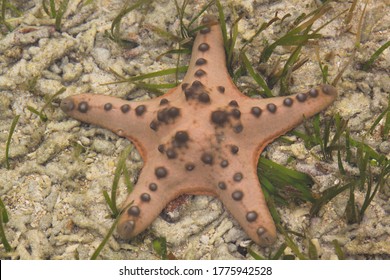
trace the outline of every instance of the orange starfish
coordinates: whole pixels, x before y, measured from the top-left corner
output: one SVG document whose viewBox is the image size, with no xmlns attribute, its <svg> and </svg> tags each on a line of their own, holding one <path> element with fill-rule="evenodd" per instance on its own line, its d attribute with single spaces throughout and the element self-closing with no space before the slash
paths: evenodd
<svg viewBox="0 0 390 280">
<path fill-rule="evenodd" d="M 323 85 L 293 96 L 262 99 L 251 99 L 240 92 L 233 83 L 226 68 L 225 55 L 221 30 L 217 19 L 212 16 L 205 16 L 202 21 L 204 28 L 200 30 L 195 40 L 190 65 L 182 83 L 162 96 L 149 101 L 131 102 L 108 96 L 85 94 L 68 97 L 61 102 L 61 108 L 66 114 L 81 121 L 102 126 L 133 142 L 144 160 L 144 166 L 134 189 L 123 204 L 131 205 L 124 211 L 119 221 L 117 231 L 122 238 L 128 239 L 135 236 L 147 228 L 169 202 L 182 194 L 204 194 L 216 196 L 239 223 L 252 240 L 261 246 L 271 244 L 276 238 L 276 229 L 262 192 L 256 170 L 258 159 L 265 146 L 274 139 L 295 127 L 307 118 L 323 110 L 333 102 L 337 95 L 336 89 L 329 85 Z"/>
</svg>

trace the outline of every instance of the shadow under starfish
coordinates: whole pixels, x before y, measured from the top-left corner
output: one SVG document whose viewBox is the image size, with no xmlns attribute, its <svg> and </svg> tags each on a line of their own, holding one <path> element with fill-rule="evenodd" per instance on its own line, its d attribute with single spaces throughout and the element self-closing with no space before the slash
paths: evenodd
<svg viewBox="0 0 390 280">
<path fill-rule="evenodd" d="M 132 238 L 147 228 L 160 213 L 166 204 L 182 194 L 206 194 L 218 197 L 253 241 L 260 245 L 269 245 L 276 240 L 276 229 L 262 192 L 256 170 L 258 159 L 265 146 L 273 140 L 301 123 L 304 119 L 314 115 L 329 106 L 335 99 L 337 95 L 336 89 L 328 84 L 311 89 L 306 93 L 301 93 L 287 97 L 277 97 L 265 99 L 251 99 L 240 92 L 233 83 L 226 68 L 225 55 L 221 30 L 217 19 L 212 16 L 205 16 L 202 21 L 204 28 L 200 30 L 195 40 L 189 67 L 182 83 L 162 96 L 148 101 L 132 102 L 109 96 L 86 94 L 77 95 L 65 98 L 61 103 L 62 110 L 70 116 L 81 121 L 101 126 L 133 142 L 144 160 L 144 166 L 134 190 L 127 198 L 123 205 L 133 204 L 125 210 L 120 218 L 117 230 L 120 236 L 125 239 Z"/>
</svg>

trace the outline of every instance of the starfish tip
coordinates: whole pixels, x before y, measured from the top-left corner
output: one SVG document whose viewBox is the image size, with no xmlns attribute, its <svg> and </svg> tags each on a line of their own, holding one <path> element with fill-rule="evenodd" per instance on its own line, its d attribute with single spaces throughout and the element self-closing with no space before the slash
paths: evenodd
<svg viewBox="0 0 390 280">
<path fill-rule="evenodd" d="M 135 227 L 135 222 L 133 221 L 128 220 L 124 222 L 118 224 L 117 229 L 117 231 L 119 235 L 122 239 L 129 239 L 133 236 L 133 232 Z"/>
<path fill-rule="evenodd" d="M 218 19 L 215 15 L 207 14 L 202 18 L 202 23 L 205 24 L 211 24 L 218 23 Z"/>
<path fill-rule="evenodd" d="M 274 235 L 266 233 L 265 233 L 260 237 L 260 241 L 255 241 L 259 246 L 263 247 L 267 247 L 275 243 L 276 239 L 276 234 Z"/>
<path fill-rule="evenodd" d="M 321 87 L 322 91 L 327 95 L 331 96 L 335 98 L 337 97 L 337 92 L 336 88 L 328 84 L 323 84 Z"/>
<path fill-rule="evenodd" d="M 64 99 L 63 99 L 60 104 L 60 108 L 66 113 L 70 112 L 71 111 L 75 108 L 75 104 L 73 100 L 69 97 L 68 97 Z"/>
</svg>

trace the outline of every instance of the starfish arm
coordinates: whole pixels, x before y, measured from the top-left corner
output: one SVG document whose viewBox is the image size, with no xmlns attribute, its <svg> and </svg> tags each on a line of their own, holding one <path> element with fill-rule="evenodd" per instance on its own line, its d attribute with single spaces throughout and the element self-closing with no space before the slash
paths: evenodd
<svg viewBox="0 0 390 280">
<path fill-rule="evenodd" d="M 187 192 L 191 187 L 185 184 L 185 180 L 181 180 L 176 176 L 174 167 L 165 165 L 163 158 L 154 161 L 146 163 L 134 189 L 127 197 L 123 204 L 123 211 L 118 223 L 117 230 L 120 237 L 124 239 L 130 239 L 142 232 L 155 220 L 167 204 L 182 194 Z"/>
<path fill-rule="evenodd" d="M 222 96 L 225 98 L 234 98 L 238 96 L 244 96 L 236 87 L 229 74 L 226 65 L 226 59 L 224 43 L 221 29 L 217 18 L 210 15 L 208 15 L 203 18 L 202 23 L 205 27 L 198 32 L 193 45 L 191 57 L 187 73 L 183 79 L 183 84 L 191 84 L 195 80 L 199 80 L 203 85 L 207 85 L 205 88 L 206 92 L 210 94 L 211 98 L 219 98 Z"/>
<path fill-rule="evenodd" d="M 224 172 L 215 176 L 217 181 L 214 183 L 216 191 L 216 195 L 221 201 L 225 207 L 238 222 L 242 228 L 254 242 L 262 246 L 266 246 L 272 244 L 276 238 L 276 230 L 275 225 L 266 203 L 259 181 L 256 171 L 256 167 L 248 166 L 253 151 L 246 146 L 244 144 L 234 155 L 230 156 L 229 165 L 223 168 Z"/>
<path fill-rule="evenodd" d="M 169 201 L 173 200 L 169 191 L 161 185 L 161 183 L 152 181 L 145 175 L 140 177 L 136 187 L 134 189 L 126 199 L 123 205 L 124 210 L 118 222 L 117 231 L 120 237 L 124 239 L 130 239 L 142 232 L 155 220 Z"/>
<path fill-rule="evenodd" d="M 220 198 L 226 208 L 239 223 L 243 229 L 254 242 L 262 246 L 266 246 L 272 244 L 276 239 L 276 230 L 274 222 L 270 213 L 259 183 L 257 176 L 247 176 L 244 174 L 245 181 L 242 188 L 233 189 L 231 194 L 221 195 Z M 234 199 L 239 199 L 240 193 L 241 191 L 243 195 L 239 202 Z"/>
<path fill-rule="evenodd" d="M 121 137 L 126 137 L 134 143 L 144 158 L 147 152 L 146 147 L 152 145 L 155 134 L 153 130 L 149 127 L 154 116 L 156 102 L 147 101 L 139 102 L 133 102 L 127 101 L 114 97 L 90 94 L 81 94 L 68 97 L 62 100 L 60 107 L 67 115 L 80 121 L 96 125 L 109 129 Z"/>
<path fill-rule="evenodd" d="M 242 110 L 244 112 L 242 120 L 244 129 L 243 133 L 245 137 L 252 139 L 252 145 L 256 146 L 258 153 L 254 160 L 256 162 L 263 148 L 271 141 L 287 132 L 301 123 L 306 119 L 318 113 L 326 108 L 333 103 L 337 96 L 337 92 L 335 88 L 329 85 L 323 85 L 312 89 L 308 92 L 285 97 L 278 97 L 258 100 L 250 99 L 245 100 Z"/>
</svg>

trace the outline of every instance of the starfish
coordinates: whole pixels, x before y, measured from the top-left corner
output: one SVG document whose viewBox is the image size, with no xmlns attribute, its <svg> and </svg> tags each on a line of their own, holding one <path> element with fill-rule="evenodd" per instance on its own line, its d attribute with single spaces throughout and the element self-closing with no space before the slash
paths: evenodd
<svg viewBox="0 0 390 280">
<path fill-rule="evenodd" d="M 202 28 L 196 37 L 188 70 L 180 85 L 161 96 L 151 100 L 134 102 L 104 95 L 82 94 L 68 97 L 63 100 L 60 106 L 65 113 L 75 119 L 109 129 L 121 137 L 131 140 L 138 150 L 144 161 L 144 165 L 134 189 L 128 196 L 123 205 L 129 205 L 123 211 L 118 223 L 117 232 L 122 239 L 130 239 L 146 229 L 157 217 L 168 203 L 183 194 L 200 194 L 216 196 L 255 243 L 264 246 L 274 243 L 276 236 L 276 228 L 267 206 L 257 175 L 257 164 L 259 156 L 268 143 L 298 125 L 305 119 L 328 107 L 335 99 L 337 95 L 336 89 L 329 85 L 321 85 L 306 92 L 286 97 L 278 97 L 263 99 L 253 99 L 240 92 L 231 79 L 226 68 L 225 53 L 221 29 L 217 18 L 207 14 L 202 20 Z"/>
</svg>

